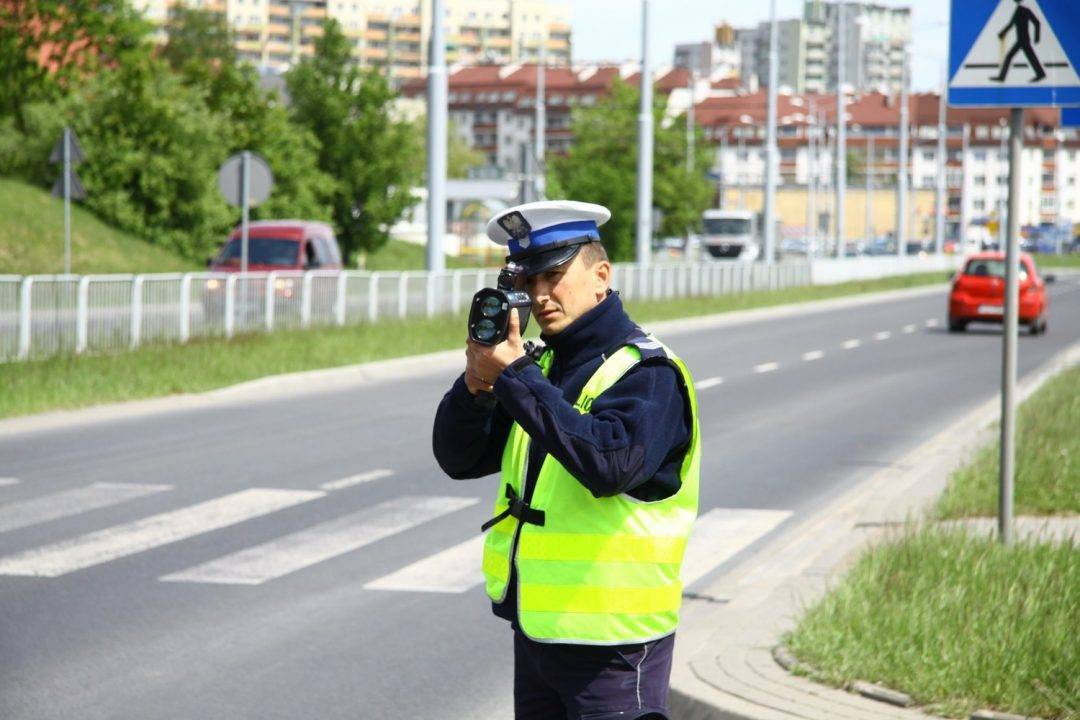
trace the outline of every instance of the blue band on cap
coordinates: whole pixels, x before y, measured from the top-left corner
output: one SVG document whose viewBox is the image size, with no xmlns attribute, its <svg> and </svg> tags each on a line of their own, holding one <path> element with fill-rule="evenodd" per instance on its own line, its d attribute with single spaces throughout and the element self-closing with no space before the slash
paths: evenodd
<svg viewBox="0 0 1080 720">
<path fill-rule="evenodd" d="M 528 249 L 533 250 L 564 240 L 570 240 L 583 237 L 591 237 L 599 240 L 600 237 L 597 222 L 589 220 L 568 222 L 530 232 Z M 518 240 L 512 238 L 509 244 L 511 254 L 515 254 L 523 250 Z"/>
</svg>

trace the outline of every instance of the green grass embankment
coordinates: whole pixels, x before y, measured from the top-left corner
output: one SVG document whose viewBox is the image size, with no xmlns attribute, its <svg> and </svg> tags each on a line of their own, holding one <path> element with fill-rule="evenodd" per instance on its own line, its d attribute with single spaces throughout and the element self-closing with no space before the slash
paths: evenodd
<svg viewBox="0 0 1080 720">
<path fill-rule="evenodd" d="M 64 271 L 64 223 L 63 202 L 51 196 L 47 191 L 14 179 L 0 178 L 0 274 L 56 274 Z M 191 271 L 203 268 L 162 248 L 111 227 L 76 203 L 72 203 L 71 214 L 72 246 L 72 272 L 76 274 L 94 274 Z"/>
<path fill-rule="evenodd" d="M 860 678 L 908 693 L 935 713 L 964 718 L 980 707 L 1055 720 L 1080 718 L 1080 667 L 1080 547 L 1076 539 L 1060 543 L 1021 541 L 1008 548 L 993 538 L 930 524 L 911 530 L 867 552 L 837 587 L 809 610 L 787 643 L 818 679 L 839 686 Z M 1017 514 L 1080 514 L 1080 367 L 1072 367 L 1046 384 L 1019 409 L 1016 451 L 1015 505 Z M 995 514 L 997 506 L 997 445 L 982 449 L 971 463 L 954 474 L 933 515 L 937 518 Z"/>
<path fill-rule="evenodd" d="M 232 340 L 200 340 L 185 345 L 151 346 L 113 355 L 56 358 L 0 364 L 0 417 L 13 416 L 180 393 L 200 392 L 270 375 L 325 368 L 463 347 L 466 321 L 462 314 L 435 318 L 380 322 L 376 324 L 250 335 Z M 628 310 L 637 321 L 644 323 L 665 319 L 697 316 L 938 283 L 943 280 L 940 272 L 898 278 L 694 299 L 628 304 Z"/>
</svg>

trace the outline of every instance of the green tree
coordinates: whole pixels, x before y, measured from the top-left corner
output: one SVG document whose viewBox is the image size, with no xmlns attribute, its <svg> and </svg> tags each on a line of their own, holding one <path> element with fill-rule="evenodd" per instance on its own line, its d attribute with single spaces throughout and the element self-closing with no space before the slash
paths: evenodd
<svg viewBox="0 0 1080 720">
<path fill-rule="evenodd" d="M 132 57 L 148 53 L 149 49 L 145 41 L 150 28 L 125 0 L 4 0 L 0 5 L 0 117 L 13 117 L 16 128 L 23 129 L 22 109 L 28 104 L 58 99 L 103 67 L 115 66 L 132 61 Z"/>
<path fill-rule="evenodd" d="M 255 68 L 237 61 L 231 32 L 223 15 L 212 11 L 178 6 L 166 27 L 168 40 L 161 54 L 186 85 L 203 95 L 208 109 L 222 120 L 223 135 L 217 139 L 222 148 L 223 157 L 245 149 L 258 153 L 266 159 L 274 175 L 274 188 L 268 200 L 251 211 L 254 219 L 289 216 L 325 220 L 330 220 L 330 201 L 335 185 L 334 180 L 320 170 L 318 164 L 319 142 L 310 131 L 293 123 L 277 97 L 260 89 Z M 239 218 L 239 210 L 234 208 L 234 215 Z"/>
<path fill-rule="evenodd" d="M 320 143 L 318 167 L 334 180 L 331 204 L 333 221 L 347 257 L 359 250 L 375 251 L 387 241 L 389 228 L 415 201 L 410 190 L 419 179 L 415 157 L 418 152 L 415 129 L 408 122 L 397 117 L 391 105 L 396 95 L 376 70 L 359 70 L 350 59 L 351 45 L 334 19 L 323 23 L 323 34 L 316 42 L 313 57 L 303 59 L 286 77 L 294 122 L 311 131 Z"/>
<path fill-rule="evenodd" d="M 484 154 L 473 148 L 462 139 L 455 122 L 451 118 L 448 122 L 447 137 L 447 178 L 466 178 L 471 168 L 482 166 L 486 161 Z M 411 122 L 416 152 L 411 154 L 414 161 L 413 167 L 421 182 L 426 182 L 427 143 L 427 116 L 420 116 Z"/>
<path fill-rule="evenodd" d="M 554 157 L 550 164 L 548 196 L 598 203 L 610 208 L 613 216 L 601 231 L 605 246 L 614 260 L 633 260 L 635 244 L 637 160 L 637 118 L 640 96 L 638 90 L 617 79 L 609 94 L 594 106 L 575 108 L 571 125 L 574 141 L 567 155 Z M 698 127 L 695 142 L 695 170 L 687 173 L 685 119 L 664 125 L 662 104 L 658 101 L 654 106 L 654 158 L 653 203 L 663 214 L 659 235 L 685 235 L 699 226 L 701 213 L 711 204 L 713 187 L 704 172 L 712 165 L 712 152 Z"/>
</svg>

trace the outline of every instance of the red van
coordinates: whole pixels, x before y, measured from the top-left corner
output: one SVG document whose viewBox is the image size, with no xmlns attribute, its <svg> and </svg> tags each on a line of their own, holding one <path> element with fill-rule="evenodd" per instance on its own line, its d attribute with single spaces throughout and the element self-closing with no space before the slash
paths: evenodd
<svg viewBox="0 0 1080 720">
<path fill-rule="evenodd" d="M 249 223 L 248 268 L 250 272 L 322 270 L 342 270 L 342 256 L 332 229 L 328 224 L 322 222 L 298 220 L 263 220 Z M 217 256 L 209 261 L 209 270 L 217 272 L 239 272 L 241 264 L 241 227 L 237 226 L 232 232 Z"/>
</svg>

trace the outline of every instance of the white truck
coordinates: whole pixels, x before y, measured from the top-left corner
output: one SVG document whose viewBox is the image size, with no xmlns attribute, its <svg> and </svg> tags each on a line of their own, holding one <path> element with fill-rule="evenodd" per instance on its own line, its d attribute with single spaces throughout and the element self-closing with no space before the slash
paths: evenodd
<svg viewBox="0 0 1080 720">
<path fill-rule="evenodd" d="M 702 235 L 701 240 L 704 257 L 717 260 L 754 261 L 760 254 L 760 245 L 758 235 L 758 224 L 754 213 L 747 210 L 733 210 L 711 209 L 704 212 L 702 218 Z"/>
</svg>

